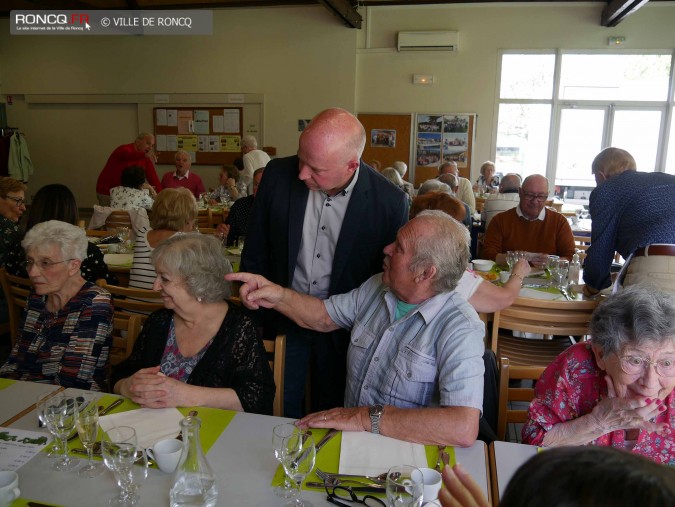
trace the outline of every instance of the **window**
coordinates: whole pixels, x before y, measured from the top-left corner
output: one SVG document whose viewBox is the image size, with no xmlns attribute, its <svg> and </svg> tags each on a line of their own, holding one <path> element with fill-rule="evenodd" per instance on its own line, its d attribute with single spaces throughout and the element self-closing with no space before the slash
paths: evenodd
<svg viewBox="0 0 675 507">
<path fill-rule="evenodd" d="M 566 190 L 585 199 L 595 185 L 591 170 L 591 161 L 603 147 L 614 146 L 628 150 L 635 157 L 640 171 L 665 170 L 675 174 L 675 120 L 672 113 L 673 105 L 670 78 L 673 53 L 628 54 L 624 53 L 584 53 L 559 51 L 546 53 L 521 53 L 503 52 L 501 59 L 495 159 L 499 173 L 515 172 L 524 177 L 534 173 L 544 174 L 559 187 L 559 196 L 567 195 Z M 670 133 L 667 139 L 664 118 L 671 117 Z M 555 72 L 559 61 L 559 77 Z"/>
</svg>

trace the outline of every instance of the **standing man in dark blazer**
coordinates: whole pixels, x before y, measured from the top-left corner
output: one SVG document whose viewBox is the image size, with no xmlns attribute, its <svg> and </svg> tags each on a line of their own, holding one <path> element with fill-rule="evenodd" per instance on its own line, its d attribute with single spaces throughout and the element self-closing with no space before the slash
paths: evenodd
<svg viewBox="0 0 675 507">
<path fill-rule="evenodd" d="M 270 161 L 256 196 L 242 258 L 241 270 L 259 274 L 278 284 L 322 299 L 354 289 L 374 274 L 382 271 L 383 248 L 395 239 L 397 231 L 408 219 L 407 197 L 404 193 L 360 160 L 366 141 L 366 133 L 358 119 L 345 110 L 334 108 L 318 113 L 300 136 L 298 155 Z M 265 330 L 268 335 L 286 333 L 287 339 L 284 392 L 284 416 L 302 417 L 306 374 L 311 361 L 314 366 L 312 374 L 312 409 L 321 410 L 343 405 L 345 381 L 346 354 L 350 335 L 342 330 L 326 333 L 319 333 L 301 328 L 276 312 L 269 312 L 265 318 Z"/>
</svg>

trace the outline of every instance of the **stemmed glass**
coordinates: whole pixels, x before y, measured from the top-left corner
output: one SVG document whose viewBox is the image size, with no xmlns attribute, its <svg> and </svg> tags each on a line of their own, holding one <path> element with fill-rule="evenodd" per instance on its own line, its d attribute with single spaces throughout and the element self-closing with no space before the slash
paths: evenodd
<svg viewBox="0 0 675 507">
<path fill-rule="evenodd" d="M 53 464 L 54 469 L 60 471 L 70 471 L 78 465 L 78 461 L 69 457 L 68 450 L 67 440 L 71 432 L 75 429 L 76 409 L 77 402 L 75 398 L 62 393 L 57 393 L 52 396 L 42 399 L 38 408 L 38 412 L 41 416 L 46 424 L 48 429 L 55 437 L 61 439 L 62 458 Z"/>
<path fill-rule="evenodd" d="M 506 255 L 506 262 L 509 268 L 510 273 L 511 272 L 513 271 L 513 267 L 517 264 L 518 260 L 518 256 L 517 252 L 512 251 L 508 251 Z"/>
<path fill-rule="evenodd" d="M 49 432 L 43 410 L 45 405 L 44 401 L 57 394 L 53 392 L 48 393 L 43 393 L 38 396 L 36 402 L 36 410 L 39 422 L 41 427 L 47 428 Z M 55 437 L 54 437 L 47 453 L 47 457 L 51 458 L 62 455 L 61 440 Z"/>
<path fill-rule="evenodd" d="M 422 477 L 421 472 L 415 467 L 408 465 L 400 465 L 390 468 L 387 474 L 386 485 L 386 494 L 388 502 L 388 507 L 421 507 L 423 499 L 423 483 L 418 479 Z"/>
<path fill-rule="evenodd" d="M 274 427 L 272 441 L 275 458 L 282 464 L 282 453 L 284 444 L 284 440 L 293 434 L 296 428 L 294 424 L 290 423 L 284 423 Z M 284 484 L 274 488 L 275 495 L 285 498 L 289 498 L 294 493 L 288 476 L 286 475 L 284 470 Z"/>
<path fill-rule="evenodd" d="M 569 261 L 566 259 L 558 259 L 557 266 L 555 274 L 556 280 L 556 287 L 560 289 L 564 289 L 566 285 L 566 281 L 569 269 Z"/>
<path fill-rule="evenodd" d="M 122 490 L 119 495 L 110 499 L 109 504 L 112 507 L 119 507 L 133 505 L 128 498 L 130 494 L 128 490 L 130 481 L 123 477 L 128 477 L 131 472 L 131 468 L 136 460 L 137 442 L 137 437 L 135 431 L 132 427 L 124 426 L 111 428 L 107 433 L 104 433 L 101 441 L 102 445 L 102 453 L 105 464 L 115 474 L 118 484 Z"/>
<path fill-rule="evenodd" d="M 292 480 L 293 487 L 293 494 L 284 507 L 313 507 L 310 502 L 301 499 L 301 485 L 306 476 L 314 469 L 316 454 L 314 439 L 309 431 L 295 428 L 294 432 L 289 436 L 283 439 L 281 455 L 282 455 L 282 465 L 288 477 Z"/>
<path fill-rule="evenodd" d="M 118 507 L 131 507 L 135 506 L 140 498 L 138 492 L 142 484 L 148 476 L 148 459 L 145 451 L 138 448 L 135 452 L 135 459 L 131 466 L 118 468 L 113 471 L 118 485 L 123 490 L 118 497 L 111 499 L 110 505 Z"/>
<path fill-rule="evenodd" d="M 78 471 L 79 477 L 92 478 L 102 474 L 104 467 L 100 464 L 94 464 L 93 459 L 93 448 L 98 436 L 99 420 L 98 411 L 98 407 L 96 403 L 96 396 L 90 393 L 83 393 L 81 398 L 82 402 L 78 404 L 77 409 L 76 426 L 79 437 L 88 454 L 88 464 Z"/>
</svg>

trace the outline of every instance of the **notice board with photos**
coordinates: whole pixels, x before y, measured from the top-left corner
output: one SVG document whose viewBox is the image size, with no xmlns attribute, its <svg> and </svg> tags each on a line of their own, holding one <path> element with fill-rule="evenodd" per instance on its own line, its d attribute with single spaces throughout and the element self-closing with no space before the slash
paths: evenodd
<svg viewBox="0 0 675 507">
<path fill-rule="evenodd" d="M 411 149 L 412 114 L 377 114 L 359 113 L 357 117 L 366 130 L 367 139 L 362 158 L 367 163 L 372 166 L 376 162 L 380 164 L 380 169 L 392 166 L 395 161 L 402 161 L 409 165 Z M 404 180 L 412 181 L 411 171 L 405 174 Z"/>
<path fill-rule="evenodd" d="M 441 164 L 450 161 L 456 161 L 460 176 L 470 179 L 472 157 L 477 115 L 473 113 L 439 113 L 437 114 L 416 114 L 414 143 L 415 149 L 415 187 L 428 179 L 435 178 L 438 174 L 438 169 Z"/>
<path fill-rule="evenodd" d="M 241 141 L 243 129 L 242 107 L 155 107 L 153 113 L 155 148 L 158 155 L 158 164 L 173 164 L 176 151 L 184 150 L 191 154 L 192 164 L 213 165 L 232 164 L 236 158 L 241 156 Z"/>
</svg>

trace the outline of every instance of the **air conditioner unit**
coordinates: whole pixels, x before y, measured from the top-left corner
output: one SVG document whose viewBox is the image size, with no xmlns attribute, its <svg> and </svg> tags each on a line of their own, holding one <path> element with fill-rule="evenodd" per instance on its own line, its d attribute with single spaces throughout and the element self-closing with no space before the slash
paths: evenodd
<svg viewBox="0 0 675 507">
<path fill-rule="evenodd" d="M 397 47 L 398 51 L 458 51 L 458 31 L 424 31 L 422 32 L 398 32 L 398 40 Z"/>
</svg>

